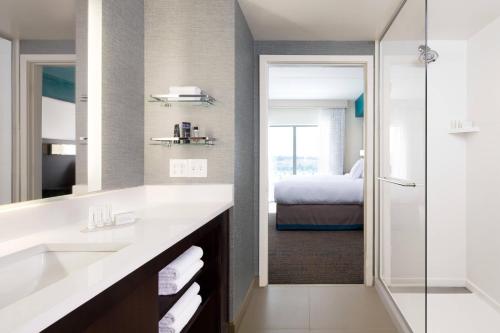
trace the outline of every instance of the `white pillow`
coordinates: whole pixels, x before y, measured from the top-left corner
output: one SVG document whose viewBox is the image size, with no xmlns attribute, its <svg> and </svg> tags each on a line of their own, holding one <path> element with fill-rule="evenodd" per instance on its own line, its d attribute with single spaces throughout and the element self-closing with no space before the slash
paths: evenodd
<svg viewBox="0 0 500 333">
<path fill-rule="evenodd" d="M 349 174 L 353 179 L 363 178 L 364 172 L 364 161 L 363 159 L 359 159 L 353 166 L 350 171 Z"/>
</svg>

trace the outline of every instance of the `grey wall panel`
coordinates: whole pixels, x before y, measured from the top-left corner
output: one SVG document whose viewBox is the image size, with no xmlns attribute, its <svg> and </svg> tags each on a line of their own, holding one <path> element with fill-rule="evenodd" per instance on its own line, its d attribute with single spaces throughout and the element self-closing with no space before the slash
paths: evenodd
<svg viewBox="0 0 500 333">
<path fill-rule="evenodd" d="M 170 86 L 198 86 L 217 99 L 216 105 L 208 108 L 176 105 L 170 108 L 163 107 L 158 104 L 146 103 L 145 110 L 145 184 L 182 183 L 233 183 L 234 179 L 234 58 L 234 1 L 230 0 L 145 0 L 145 76 L 145 95 L 167 93 Z M 169 148 L 149 145 L 150 137 L 172 136 L 174 124 L 186 121 L 199 126 L 201 134 L 214 136 L 217 140 L 215 147 L 177 146 Z M 170 158 L 199 158 L 208 160 L 208 178 L 169 178 L 169 162 Z"/>
<path fill-rule="evenodd" d="M 20 40 L 20 54 L 75 54 L 75 50 L 76 48 L 74 40 Z"/>
<path fill-rule="evenodd" d="M 88 0 L 77 0 L 76 30 L 76 113 L 76 136 L 77 140 L 81 137 L 87 137 L 87 102 L 82 101 L 81 98 L 83 95 L 87 96 L 87 54 L 88 50 L 87 46 L 88 42 L 87 34 L 88 6 Z M 87 184 L 87 147 L 86 143 L 81 141 L 77 143 L 76 149 L 77 153 L 76 158 L 76 184 Z"/>
<path fill-rule="evenodd" d="M 253 204 L 254 194 L 254 165 L 253 161 L 254 141 L 253 76 L 253 38 L 239 5 L 235 6 L 235 181 L 235 202 L 233 226 L 232 255 L 232 268 L 231 275 L 234 287 L 233 298 L 233 313 L 237 312 L 243 301 L 246 293 L 255 275 L 254 264 L 254 245 L 257 241 L 254 234 L 255 227 L 258 223 Z"/>
<path fill-rule="evenodd" d="M 119 188 L 140 185 L 144 184 L 144 27 L 144 5 L 143 0 L 103 0 L 103 6 L 102 91 L 102 181 L 103 189 Z"/>
<path fill-rule="evenodd" d="M 231 296 L 230 313 L 231 319 L 240 307 L 245 294 L 254 276 L 253 261 L 253 251 L 255 240 L 252 236 L 256 221 L 253 215 L 253 142 L 253 40 L 239 7 L 234 0 L 216 0 L 212 1 L 196 0 L 145 0 L 145 95 L 164 93 L 168 91 L 169 86 L 186 85 L 199 86 L 217 99 L 216 105 L 207 109 L 189 106 L 176 106 L 165 108 L 157 104 L 145 103 L 145 180 L 146 184 L 205 183 L 235 183 L 235 207 L 231 215 L 231 249 L 230 268 Z M 217 137 L 216 145 L 210 148 L 202 147 L 176 146 L 169 148 L 149 145 L 150 137 L 172 135 L 174 124 L 186 121 L 199 126 L 202 133 Z M 208 162 L 208 178 L 169 178 L 169 162 L 170 158 L 206 158 Z"/>
</svg>

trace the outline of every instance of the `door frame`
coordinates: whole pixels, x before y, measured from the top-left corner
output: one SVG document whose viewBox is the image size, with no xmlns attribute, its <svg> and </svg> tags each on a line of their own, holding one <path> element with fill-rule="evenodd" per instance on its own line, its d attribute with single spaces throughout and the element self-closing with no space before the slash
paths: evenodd
<svg viewBox="0 0 500 333">
<path fill-rule="evenodd" d="M 37 83 L 37 79 L 40 79 L 37 69 L 40 66 L 50 65 L 59 66 L 71 65 L 76 66 L 76 54 L 20 54 L 19 97 L 19 112 L 14 115 L 15 122 L 14 131 L 15 140 L 16 144 L 14 148 L 16 152 L 16 163 L 19 167 L 19 171 L 14 175 L 16 178 L 13 183 L 17 187 L 14 192 L 19 194 L 19 201 L 23 201 L 37 199 L 41 199 L 41 138 L 36 135 L 32 135 L 33 131 L 41 132 L 41 128 L 37 124 L 41 118 L 41 100 L 37 101 L 39 98 L 36 93 L 37 89 L 33 89 L 33 85 Z"/>
<path fill-rule="evenodd" d="M 347 56 L 333 55 L 259 55 L 259 94 L 260 104 L 259 113 L 260 117 L 259 136 L 260 140 L 259 149 L 259 258 L 259 286 L 264 287 L 268 285 L 268 175 L 268 114 L 269 102 L 268 89 L 269 69 L 270 65 L 281 64 L 323 64 L 343 66 L 358 66 L 364 68 L 365 82 L 364 143 L 365 154 L 364 203 L 364 285 L 373 287 L 374 279 L 374 215 L 375 181 L 374 164 L 375 142 L 374 132 L 375 128 L 375 90 L 374 55 L 351 55 Z"/>
</svg>

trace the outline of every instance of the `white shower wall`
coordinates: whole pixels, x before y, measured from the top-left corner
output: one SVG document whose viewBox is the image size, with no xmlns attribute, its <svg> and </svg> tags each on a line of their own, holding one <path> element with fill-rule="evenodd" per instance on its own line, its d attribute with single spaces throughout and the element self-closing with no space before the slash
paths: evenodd
<svg viewBox="0 0 500 333">
<path fill-rule="evenodd" d="M 472 135 L 466 140 L 467 150 L 466 164 L 467 172 L 467 277 L 472 287 L 481 292 L 500 309 L 500 267 L 499 263 L 500 253 L 500 220 L 498 212 L 500 193 L 500 177 L 499 173 L 500 157 L 499 141 L 500 130 L 500 17 L 472 37 L 468 42 L 468 110 L 470 118 L 480 127 L 480 132 Z"/>
<path fill-rule="evenodd" d="M 467 40 L 431 40 L 428 45 L 440 53 L 438 61 L 428 66 L 428 187 L 428 285 L 460 286 L 465 285 L 486 298 L 500 309 L 500 267 L 497 262 L 500 255 L 498 204 L 500 196 L 500 177 L 497 172 L 500 161 L 499 137 L 500 115 L 500 39 L 500 17 Z M 448 134 L 450 120 L 472 120 L 481 132 L 466 134 Z"/>
<path fill-rule="evenodd" d="M 428 136 L 428 148 L 427 152 L 428 160 L 428 206 L 427 240 L 428 254 L 428 285 L 433 286 L 464 286 L 466 279 L 466 198 L 466 138 L 462 135 L 453 135 L 448 133 L 450 121 L 466 119 L 467 109 L 467 41 L 431 41 L 428 46 L 439 52 L 440 57 L 437 62 L 428 65 L 427 112 Z"/>
</svg>

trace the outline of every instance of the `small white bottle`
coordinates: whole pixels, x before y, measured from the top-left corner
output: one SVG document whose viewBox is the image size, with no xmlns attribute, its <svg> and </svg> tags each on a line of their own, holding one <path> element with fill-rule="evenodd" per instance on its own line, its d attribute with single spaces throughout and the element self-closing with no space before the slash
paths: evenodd
<svg viewBox="0 0 500 333">
<path fill-rule="evenodd" d="M 90 208 L 89 206 L 89 211 L 87 227 L 88 230 L 93 230 L 96 228 L 95 215 L 95 207 L 91 206 Z"/>
<path fill-rule="evenodd" d="M 96 207 L 95 222 L 97 227 L 101 229 L 104 225 L 104 218 L 103 214 L 104 210 L 102 205 L 99 205 L 97 206 Z"/>
<path fill-rule="evenodd" d="M 104 225 L 107 226 L 111 226 L 113 223 L 112 211 L 112 207 L 111 204 L 107 204 L 103 206 L 103 217 Z"/>
</svg>

